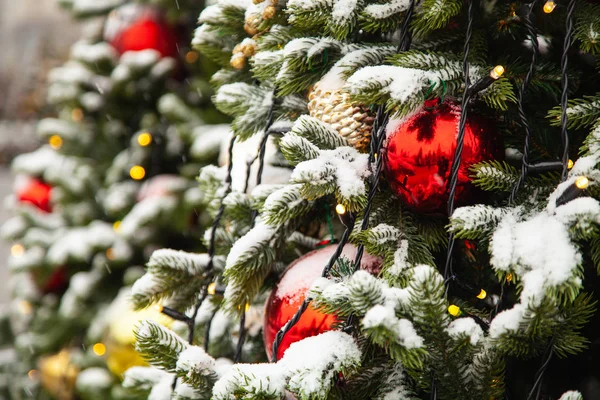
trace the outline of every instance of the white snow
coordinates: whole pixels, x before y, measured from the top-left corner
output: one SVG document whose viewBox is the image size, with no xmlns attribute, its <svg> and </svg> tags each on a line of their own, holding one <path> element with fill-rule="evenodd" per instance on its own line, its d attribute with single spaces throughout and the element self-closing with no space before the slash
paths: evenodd
<svg viewBox="0 0 600 400">
<path fill-rule="evenodd" d="M 341 25 L 349 23 L 354 15 L 355 15 L 358 4 L 358 0 L 335 0 L 333 6 L 332 14 L 332 19 L 335 24 Z"/>
<path fill-rule="evenodd" d="M 177 370 L 186 372 L 187 376 L 192 376 L 193 374 L 208 375 L 212 374 L 215 364 L 215 360 L 200 347 L 196 346 L 191 346 L 179 354 L 178 360 L 176 366 Z"/>
<path fill-rule="evenodd" d="M 275 365 L 281 370 L 283 369 L 289 378 L 288 385 L 291 391 L 299 393 L 302 398 L 325 398 L 334 376 L 340 371 L 357 367 L 360 363 L 361 353 L 354 339 L 349 335 L 339 331 L 329 331 L 291 344 L 285 352 L 283 358 Z"/>
<path fill-rule="evenodd" d="M 559 400 L 583 400 L 583 398 L 582 394 L 578 391 L 567 391 L 561 396 Z"/>
<path fill-rule="evenodd" d="M 281 368 L 278 364 L 235 364 L 216 382 L 213 388 L 213 400 L 228 400 L 232 399 L 233 393 L 238 386 L 248 387 L 251 393 L 257 393 L 266 392 L 283 396 L 285 388 L 285 380 L 283 372 Z"/>
<path fill-rule="evenodd" d="M 451 337 L 460 339 L 462 336 L 466 336 L 470 338 L 470 342 L 473 346 L 477 345 L 484 336 L 482 328 L 477 324 L 475 320 L 471 318 L 466 317 L 464 318 L 459 318 L 451 322 L 447 329 L 448 333 Z"/>
<path fill-rule="evenodd" d="M 408 349 L 423 347 L 424 341 L 417 333 L 413 325 L 409 320 L 396 317 L 395 313 L 393 308 L 381 305 L 376 305 L 369 310 L 365 315 L 362 321 L 362 324 L 365 329 L 375 329 L 378 327 L 384 327 L 395 335 L 395 341 Z"/>
<path fill-rule="evenodd" d="M 101 390 L 109 387 L 113 383 L 113 379 L 110 373 L 104 368 L 96 367 L 92 367 L 84 370 L 79 373 L 76 384 L 79 390 L 86 388 L 83 390 Z"/>
<path fill-rule="evenodd" d="M 516 333 L 519 329 L 519 327 L 523 319 L 524 314 L 526 310 L 524 305 L 519 303 L 512 308 L 501 312 L 494 318 L 490 324 L 489 334 L 491 338 L 496 339 L 506 333 Z"/>
<path fill-rule="evenodd" d="M 167 267 L 171 269 L 184 271 L 190 275 L 194 276 L 202 273 L 209 263 L 210 257 L 205 253 L 191 253 L 179 250 L 164 248 L 153 252 L 147 264 L 149 269 L 151 270 L 155 267 Z"/>
<path fill-rule="evenodd" d="M 550 48 L 552 43 L 552 39 L 551 37 L 538 34 L 537 37 L 539 53 L 542 55 L 546 55 L 548 52 Z M 533 49 L 532 41 L 529 37 L 523 41 L 523 46 L 529 49 Z"/>
<path fill-rule="evenodd" d="M 409 0 L 393 0 L 382 4 L 369 4 L 366 8 L 365 6 L 364 12 L 369 16 L 376 19 L 383 19 L 399 13 L 404 11 L 408 9 L 410 2 Z"/>
<path fill-rule="evenodd" d="M 246 259 L 254 249 L 259 247 L 260 245 L 268 243 L 274 239 L 277 228 L 266 225 L 264 222 L 260 222 L 246 234 L 235 242 L 227 257 L 226 265 L 226 269 L 230 268 Z"/>
</svg>

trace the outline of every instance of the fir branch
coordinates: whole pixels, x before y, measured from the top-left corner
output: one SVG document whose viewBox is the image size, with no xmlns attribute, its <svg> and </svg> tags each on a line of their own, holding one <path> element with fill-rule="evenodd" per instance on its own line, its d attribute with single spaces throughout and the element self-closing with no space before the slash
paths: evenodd
<svg viewBox="0 0 600 400">
<path fill-rule="evenodd" d="M 175 372 L 178 358 L 181 353 L 188 348 L 188 344 L 175 333 L 151 320 L 147 320 L 141 322 L 134 332 L 136 339 L 135 349 L 152 365 L 159 367 L 169 372 Z"/>
<path fill-rule="evenodd" d="M 595 95 L 587 95 L 582 98 L 576 99 L 572 99 L 568 101 L 567 111 L 568 121 L 567 128 L 574 129 L 586 127 L 593 125 L 600 117 L 600 93 L 596 93 Z M 556 106 L 548 112 L 547 118 L 550 120 L 550 124 L 554 126 L 561 126 L 561 116 L 562 110 L 560 106 Z"/>
</svg>

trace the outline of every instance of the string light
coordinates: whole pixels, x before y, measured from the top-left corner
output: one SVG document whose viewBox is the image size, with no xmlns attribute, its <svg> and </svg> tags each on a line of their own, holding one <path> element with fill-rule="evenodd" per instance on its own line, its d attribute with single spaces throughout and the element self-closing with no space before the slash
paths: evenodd
<svg viewBox="0 0 600 400">
<path fill-rule="evenodd" d="M 25 253 L 25 249 L 23 245 L 19 244 L 14 244 L 11 248 L 10 250 L 11 256 L 16 257 L 20 257 Z"/>
<path fill-rule="evenodd" d="M 480 293 L 476 296 L 478 299 L 482 299 L 482 300 L 486 298 L 487 296 L 487 292 L 483 289 L 481 289 Z"/>
<path fill-rule="evenodd" d="M 341 215 L 345 214 L 346 212 L 346 207 L 342 204 L 337 204 L 335 208 L 336 212 Z"/>
<path fill-rule="evenodd" d="M 548 14 L 552 13 L 556 6 L 556 5 L 555 1 L 551 0 L 547 0 L 543 7 L 543 11 Z"/>
<path fill-rule="evenodd" d="M 449 314 L 455 317 L 459 316 L 462 312 L 460 308 L 457 306 L 452 304 L 452 305 L 449 306 L 447 310 Z"/>
<path fill-rule="evenodd" d="M 248 303 L 246 303 L 245 308 L 245 312 L 246 312 L 250 311 L 251 307 L 252 306 Z"/>
<path fill-rule="evenodd" d="M 116 258 L 115 255 L 114 249 L 111 247 L 106 250 L 106 255 L 107 259 L 112 261 L 113 260 Z"/>
<path fill-rule="evenodd" d="M 574 164 L 573 160 L 569 159 L 568 162 L 567 167 L 569 170 L 573 168 Z"/>
<path fill-rule="evenodd" d="M 31 370 L 27 373 L 29 374 L 27 374 L 30 380 L 35 381 L 37 379 L 38 371 L 34 369 Z"/>
<path fill-rule="evenodd" d="M 199 56 L 198 52 L 192 50 L 192 51 L 187 52 L 185 56 L 185 59 L 187 63 L 192 64 L 196 62 L 198 60 Z"/>
<path fill-rule="evenodd" d="M 514 274 L 510 273 L 506 276 L 506 281 L 509 282 L 511 282 L 513 279 L 513 275 Z"/>
<path fill-rule="evenodd" d="M 589 182 L 588 178 L 584 176 L 581 176 L 577 178 L 575 182 L 575 185 L 577 188 L 582 190 L 587 188 L 589 186 Z"/>
<path fill-rule="evenodd" d="M 144 178 L 146 174 L 146 173 L 145 169 L 141 166 L 140 165 L 136 165 L 130 168 L 130 175 L 132 179 L 136 180 L 140 180 Z"/>
<path fill-rule="evenodd" d="M 18 307 L 19 312 L 24 315 L 29 315 L 32 311 L 32 307 L 31 303 L 25 300 L 21 300 L 18 304 L 17 309 Z"/>
<path fill-rule="evenodd" d="M 79 108 L 76 108 L 72 110 L 71 115 L 72 120 L 76 122 L 80 122 L 83 119 L 84 115 L 83 111 Z"/>
<path fill-rule="evenodd" d="M 504 73 L 505 71 L 504 67 L 501 65 L 496 65 L 490 72 L 490 77 L 494 79 L 495 80 L 499 79 Z"/>
<path fill-rule="evenodd" d="M 217 286 L 215 282 L 212 282 L 207 288 L 207 293 L 211 295 L 215 295 Z"/>
<path fill-rule="evenodd" d="M 162 313 L 164 309 L 164 307 L 160 304 L 155 304 L 154 307 L 158 312 Z"/>
<path fill-rule="evenodd" d="M 62 138 L 58 135 L 53 135 L 49 138 L 48 142 L 51 148 L 52 148 L 55 150 L 57 150 L 61 148 L 63 144 L 63 142 Z"/>
<path fill-rule="evenodd" d="M 151 134 L 147 132 L 145 132 L 140 134 L 139 134 L 137 138 L 138 144 L 143 147 L 147 146 L 152 143 L 152 141 L 153 139 Z"/>
<path fill-rule="evenodd" d="M 120 228 L 121 224 L 121 221 L 120 220 L 113 222 L 113 230 L 116 232 L 118 232 Z"/>
<path fill-rule="evenodd" d="M 103 356 L 106 352 L 106 346 L 102 343 L 97 343 L 95 344 L 94 344 L 92 349 L 95 355 L 99 356 Z"/>
</svg>

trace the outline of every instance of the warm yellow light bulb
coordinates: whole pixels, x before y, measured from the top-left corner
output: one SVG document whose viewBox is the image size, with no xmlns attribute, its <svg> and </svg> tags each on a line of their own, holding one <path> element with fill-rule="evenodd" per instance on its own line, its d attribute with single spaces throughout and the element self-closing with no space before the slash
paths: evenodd
<svg viewBox="0 0 600 400">
<path fill-rule="evenodd" d="M 450 305 L 448 308 L 448 313 L 453 316 L 455 317 L 460 315 L 461 314 L 461 310 L 458 306 L 454 305 Z"/>
<path fill-rule="evenodd" d="M 92 349 L 95 355 L 99 356 L 103 356 L 106 352 L 106 346 L 102 343 L 97 343 L 95 344 L 94 344 Z"/>
<path fill-rule="evenodd" d="M 185 58 L 185 59 L 187 63 L 192 64 L 196 62 L 198 60 L 199 56 L 198 52 L 194 51 L 190 51 L 186 53 Z"/>
<path fill-rule="evenodd" d="M 248 303 L 246 303 L 245 308 L 245 312 L 247 312 L 251 309 L 251 305 Z"/>
<path fill-rule="evenodd" d="M 213 295 L 215 295 L 217 286 L 215 282 L 212 282 L 207 288 L 207 290 L 208 294 Z"/>
<path fill-rule="evenodd" d="M 572 169 L 574 165 L 574 164 L 573 160 L 569 159 L 568 162 L 567 167 L 569 168 L 567 169 Z"/>
<path fill-rule="evenodd" d="M 49 138 L 48 142 L 50 146 L 51 147 L 56 150 L 60 149 L 62 147 L 63 143 L 63 142 L 62 138 L 58 135 L 53 135 Z"/>
<path fill-rule="evenodd" d="M 581 176 L 577 178 L 575 182 L 576 187 L 583 190 L 584 189 L 585 189 L 589 186 L 589 182 L 588 178 L 584 176 Z"/>
<path fill-rule="evenodd" d="M 29 371 L 28 374 L 29 379 L 33 381 L 36 380 L 38 373 L 38 371 L 34 369 L 33 369 Z"/>
<path fill-rule="evenodd" d="M 145 132 L 140 134 L 139 133 L 137 140 L 139 145 L 143 147 L 147 146 L 152 143 L 152 141 L 153 139 L 151 134 L 147 132 Z"/>
<path fill-rule="evenodd" d="M 106 255 L 107 259 L 112 261 L 113 260 L 116 258 L 114 253 L 115 253 L 113 248 L 108 248 L 106 251 Z"/>
<path fill-rule="evenodd" d="M 18 306 L 17 306 L 20 313 L 24 315 L 29 315 L 32 311 L 32 307 L 31 303 L 25 300 L 21 300 L 18 304 Z"/>
<path fill-rule="evenodd" d="M 145 169 L 141 166 L 137 165 L 130 168 L 130 175 L 132 179 L 136 180 L 140 180 L 144 178 L 146 174 L 146 173 Z"/>
<path fill-rule="evenodd" d="M 158 312 L 162 313 L 164 309 L 164 307 L 160 304 L 155 304 L 154 307 Z"/>
<path fill-rule="evenodd" d="M 513 275 L 514 274 L 511 273 L 507 274 L 506 279 L 507 282 L 511 282 L 513 279 Z"/>
<path fill-rule="evenodd" d="M 496 80 L 498 79 L 504 74 L 505 70 L 503 66 L 501 65 L 496 65 L 490 72 L 490 77 L 491 77 Z"/>
<path fill-rule="evenodd" d="M 345 214 L 346 213 L 346 209 L 344 205 L 342 204 L 337 204 L 335 208 L 336 212 L 341 215 Z"/>
<path fill-rule="evenodd" d="M 552 12 L 555 9 L 556 5 L 555 1 L 551 0 L 547 0 L 543 7 L 543 11 L 548 14 Z"/>
<path fill-rule="evenodd" d="M 17 243 L 12 246 L 10 250 L 11 256 L 16 257 L 20 257 L 25 253 L 25 249 L 23 245 Z"/>
<path fill-rule="evenodd" d="M 120 220 L 113 222 L 113 230 L 116 232 L 118 232 L 120 228 L 121 222 Z"/>
<path fill-rule="evenodd" d="M 487 295 L 487 292 L 483 289 L 482 288 L 480 292 L 476 297 L 480 299 L 485 299 Z"/>
</svg>

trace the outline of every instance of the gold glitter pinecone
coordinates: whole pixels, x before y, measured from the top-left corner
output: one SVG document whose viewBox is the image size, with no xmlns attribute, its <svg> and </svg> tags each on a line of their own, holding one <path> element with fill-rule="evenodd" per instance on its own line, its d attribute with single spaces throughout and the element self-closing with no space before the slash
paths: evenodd
<svg viewBox="0 0 600 400">
<path fill-rule="evenodd" d="M 354 105 L 350 102 L 350 95 L 340 90 L 326 91 L 319 88 L 318 82 L 309 93 L 309 99 L 308 108 L 310 116 L 329 124 L 355 148 L 362 152 L 366 152 L 370 142 L 374 119 L 374 115 L 368 108 Z"/>
</svg>

